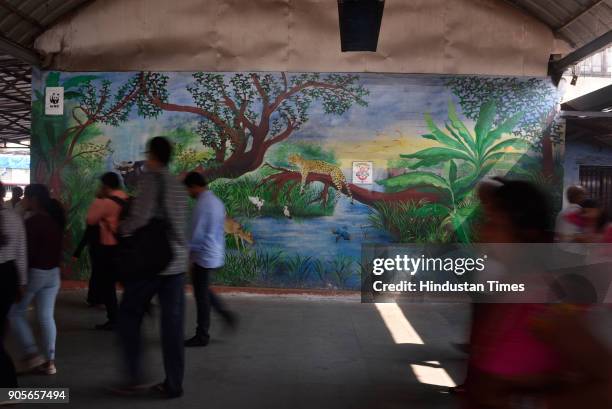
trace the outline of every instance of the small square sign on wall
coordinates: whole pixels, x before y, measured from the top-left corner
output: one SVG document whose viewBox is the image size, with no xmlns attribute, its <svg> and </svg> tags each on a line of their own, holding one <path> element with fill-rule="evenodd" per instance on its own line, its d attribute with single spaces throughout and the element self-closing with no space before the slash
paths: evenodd
<svg viewBox="0 0 612 409">
<path fill-rule="evenodd" d="M 45 115 L 64 115 L 64 87 L 47 87 L 45 90 Z"/>
<path fill-rule="evenodd" d="M 355 161 L 352 165 L 353 170 L 352 175 L 352 184 L 373 184 L 373 162 L 365 161 Z"/>
</svg>

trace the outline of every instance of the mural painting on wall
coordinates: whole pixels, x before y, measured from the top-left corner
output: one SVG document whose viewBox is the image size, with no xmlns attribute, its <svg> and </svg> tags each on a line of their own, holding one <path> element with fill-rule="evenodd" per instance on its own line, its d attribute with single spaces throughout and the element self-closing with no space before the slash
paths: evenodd
<svg viewBox="0 0 612 409">
<path fill-rule="evenodd" d="M 211 181 L 211 188 L 224 201 L 228 214 L 226 226 L 228 252 L 225 267 L 216 278 L 223 284 L 297 287 L 356 288 L 359 284 L 361 243 L 368 242 L 468 242 L 477 239 L 474 225 L 480 213 L 474 187 L 484 178 L 496 174 L 530 179 L 560 198 L 561 178 L 562 130 L 555 121 L 557 92 L 547 79 L 494 77 L 319 73 L 75 73 L 37 72 L 33 82 L 32 143 L 33 180 L 48 184 L 68 210 L 67 255 L 83 233 L 86 211 L 96 192 L 98 175 L 110 170 L 120 174 L 128 191 L 133 192 L 137 176 L 144 171 L 143 152 L 147 138 L 163 134 L 175 143 L 175 156 L 170 169 L 178 175 L 197 169 Z M 64 87 L 64 116 L 46 116 L 44 110 L 45 87 Z M 67 261 L 68 274 L 83 278 L 87 275 L 86 259 L 77 265 Z M 354 172 L 353 163 L 362 165 Z"/>
</svg>

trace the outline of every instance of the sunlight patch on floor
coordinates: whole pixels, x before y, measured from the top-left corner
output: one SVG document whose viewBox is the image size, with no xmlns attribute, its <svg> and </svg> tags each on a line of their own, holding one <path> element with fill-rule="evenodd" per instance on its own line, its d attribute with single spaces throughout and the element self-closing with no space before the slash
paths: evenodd
<svg viewBox="0 0 612 409">
<path fill-rule="evenodd" d="M 375 306 L 384 322 L 395 343 L 398 344 L 414 344 L 423 345 L 424 343 L 418 334 L 407 319 L 402 311 L 396 303 L 375 303 Z"/>
<path fill-rule="evenodd" d="M 440 362 L 436 361 L 425 361 L 425 365 L 411 364 L 412 370 L 420 383 L 426 384 L 447 387 L 455 387 L 456 383 L 451 378 L 445 369 L 440 366 Z"/>
</svg>

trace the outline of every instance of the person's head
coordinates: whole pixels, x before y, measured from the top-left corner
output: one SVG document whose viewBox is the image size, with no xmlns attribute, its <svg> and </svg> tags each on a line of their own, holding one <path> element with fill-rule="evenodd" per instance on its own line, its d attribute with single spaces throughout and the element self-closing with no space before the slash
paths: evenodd
<svg viewBox="0 0 612 409">
<path fill-rule="evenodd" d="M 485 218 L 480 230 L 480 238 L 482 242 L 499 243 L 510 243 L 517 242 L 521 243 L 549 242 L 552 237 L 552 213 L 548 196 L 533 184 L 525 181 L 514 181 L 496 178 L 496 184 L 488 184 L 479 188 L 478 194 L 482 204 Z"/>
<path fill-rule="evenodd" d="M 12 195 L 11 200 L 14 201 L 20 201 L 23 196 L 23 190 L 21 187 L 17 186 L 12 189 Z"/>
<path fill-rule="evenodd" d="M 50 200 L 50 194 L 48 189 L 45 185 L 41 184 L 31 184 L 26 187 L 24 195 L 25 197 L 25 203 L 24 205 L 26 209 L 35 212 L 44 210 L 45 206 Z"/>
<path fill-rule="evenodd" d="M 586 227 L 596 232 L 601 231 L 605 226 L 607 222 L 607 217 L 606 213 L 599 203 L 593 199 L 589 198 L 582 201 L 581 206 L 582 206 L 582 210 L 581 214 L 585 222 Z"/>
<path fill-rule="evenodd" d="M 26 210 L 29 210 L 35 213 L 46 213 L 59 225 L 62 230 L 65 226 L 66 222 L 65 214 L 62 205 L 56 199 L 52 199 L 48 188 L 42 184 L 31 184 L 26 187 L 24 194 L 24 206 Z"/>
<path fill-rule="evenodd" d="M 191 172 L 186 175 L 183 182 L 187 188 L 188 194 L 189 192 L 190 197 L 194 198 L 198 197 L 200 193 L 207 189 L 208 182 L 203 175 L 197 172 Z"/>
<path fill-rule="evenodd" d="M 566 195 L 567 199 L 570 204 L 581 204 L 581 202 L 585 199 L 586 193 L 585 189 L 581 186 L 577 185 L 574 185 L 567 188 Z"/>
<path fill-rule="evenodd" d="M 147 167 L 154 170 L 164 168 L 168 166 L 172 153 L 172 146 L 170 142 L 164 137 L 159 136 L 153 138 L 148 142 L 147 147 Z"/>
<path fill-rule="evenodd" d="M 101 185 L 101 190 L 103 195 L 107 195 L 116 190 L 120 188 L 120 181 L 119 177 L 116 173 L 112 172 L 108 172 L 104 174 L 100 177 Z"/>
</svg>

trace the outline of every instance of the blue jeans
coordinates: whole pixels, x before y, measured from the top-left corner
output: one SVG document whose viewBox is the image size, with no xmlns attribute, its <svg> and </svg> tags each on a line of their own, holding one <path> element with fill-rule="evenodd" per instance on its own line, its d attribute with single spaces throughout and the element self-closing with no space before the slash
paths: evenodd
<svg viewBox="0 0 612 409">
<path fill-rule="evenodd" d="M 33 300 L 36 304 L 36 310 L 41 330 L 43 346 L 42 351 L 47 360 L 55 360 L 56 328 L 54 317 L 54 310 L 56 298 L 60 287 L 60 272 L 59 268 L 47 270 L 43 270 L 31 268 L 28 274 L 28 283 L 25 294 L 21 302 L 14 304 L 9 315 L 12 329 L 19 344 L 22 348 L 25 356 L 36 354 L 38 353 L 38 348 L 27 318 L 28 308 Z"/>
</svg>

